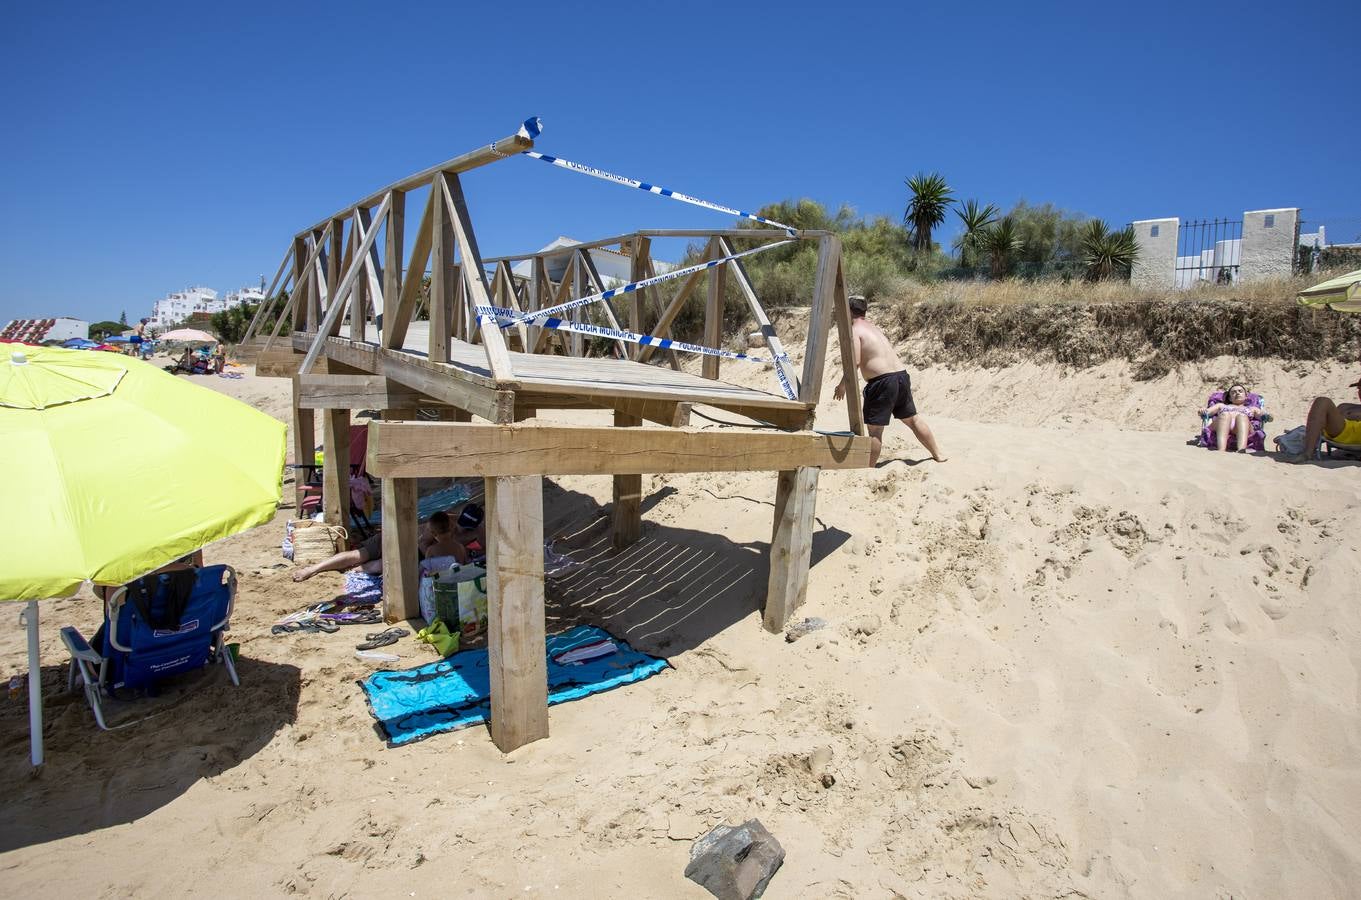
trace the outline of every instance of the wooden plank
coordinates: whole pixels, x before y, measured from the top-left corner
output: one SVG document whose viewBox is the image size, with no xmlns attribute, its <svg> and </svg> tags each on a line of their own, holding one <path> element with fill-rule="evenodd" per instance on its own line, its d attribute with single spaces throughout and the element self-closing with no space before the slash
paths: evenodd
<svg viewBox="0 0 1361 900">
<path fill-rule="evenodd" d="M 704 345 L 714 348 L 721 348 L 724 311 L 726 276 L 726 266 L 721 265 L 708 270 L 707 295 L 704 335 Z M 717 380 L 720 372 L 720 357 L 707 355 L 702 358 L 702 374 L 705 378 Z M 716 238 L 711 240 L 708 253 L 710 259 L 721 258 Z"/>
<path fill-rule="evenodd" d="M 437 362 L 444 362 L 450 359 L 454 289 L 452 270 L 455 251 L 455 240 L 449 212 L 444 203 L 437 203 L 434 210 L 432 229 L 431 269 L 428 343 L 428 358 Z M 436 175 L 432 191 L 442 193 L 444 189 L 444 175 Z"/>
<path fill-rule="evenodd" d="M 383 347 L 388 348 L 398 348 L 402 346 L 417 303 L 431 250 L 435 204 L 439 198 L 439 193 L 431 190 L 415 236 L 410 259 L 402 283 L 395 309 L 385 316 L 383 332 Z"/>
<path fill-rule="evenodd" d="M 633 240 L 631 247 L 630 281 L 635 283 L 647 279 L 651 270 L 651 240 L 644 236 Z M 644 327 L 644 301 L 648 288 L 640 288 L 630 294 L 628 312 L 629 330 L 641 334 Z M 629 358 L 638 359 L 643 348 L 635 345 L 629 354 Z"/>
<path fill-rule="evenodd" d="M 345 240 L 345 220 L 332 221 L 330 245 L 326 268 L 326 292 L 330 303 L 335 303 L 338 298 L 337 290 L 341 277 L 348 264 L 348 259 L 353 250 L 353 244 Z M 342 318 L 336 317 L 328 334 L 338 334 Z"/>
<path fill-rule="evenodd" d="M 721 236 L 728 238 L 771 242 L 791 238 L 785 231 L 773 228 L 763 229 L 644 229 L 622 235 L 587 241 L 572 245 L 573 249 L 594 249 L 628 242 L 640 237 L 651 238 L 711 238 Z M 514 262 L 538 257 L 562 255 L 564 247 L 549 253 L 539 251 L 487 258 L 483 261 L 490 263 L 504 261 Z M 796 239 L 814 240 L 829 232 L 818 230 L 802 230 L 795 235 Z"/>
<path fill-rule="evenodd" d="M 746 298 L 750 309 L 757 323 L 767 348 L 797 395 L 800 383 L 792 362 L 782 357 L 786 356 L 785 350 L 772 324 L 755 293 L 753 284 L 741 260 L 734 260 L 727 265 L 732 268 L 735 281 Z M 727 237 L 718 237 L 719 249 L 724 256 L 731 256 L 736 251 Z"/>
<path fill-rule="evenodd" d="M 809 465 L 791 470 L 781 470 L 778 476 L 773 534 L 770 553 L 770 572 L 767 595 L 763 616 L 763 625 L 769 631 L 776 633 L 783 631 L 791 615 L 806 599 L 819 469 Z"/>
<path fill-rule="evenodd" d="M 528 743 L 548 736 L 547 682 L 545 648 L 546 634 L 544 599 L 542 477 L 537 475 L 485 478 L 485 493 L 487 513 L 488 661 L 490 684 L 490 728 L 493 741 L 502 752 L 509 752 Z"/>
<path fill-rule="evenodd" d="M 557 306 L 568 301 L 571 297 L 571 292 L 573 285 L 573 269 L 569 266 L 555 290 L 548 306 Z M 561 334 L 551 329 L 541 327 L 539 336 L 534 345 L 533 353 L 540 353 L 552 337 L 557 334 L 560 339 Z M 541 262 L 545 270 L 545 282 L 551 285 L 547 278 L 546 263 Z M 541 309 L 547 307 L 540 305 Z"/>
<path fill-rule="evenodd" d="M 638 541 L 641 535 L 641 516 L 642 474 L 630 473 L 613 475 L 612 532 L 612 544 L 616 551 L 622 550 Z M 614 426 L 618 428 L 637 427 L 642 425 L 642 418 L 616 411 L 614 415 Z"/>
<path fill-rule="evenodd" d="M 300 407 L 307 409 L 370 409 L 379 410 L 404 409 L 438 404 L 436 400 L 384 376 L 378 375 L 299 375 Z"/>
<path fill-rule="evenodd" d="M 812 306 L 810 310 L 803 374 L 800 384 L 799 399 L 813 407 L 819 402 L 827 349 L 827 342 L 834 302 L 835 285 L 840 270 L 841 246 L 839 238 L 834 235 L 827 235 L 820 239 L 818 259 Z"/>
<path fill-rule="evenodd" d="M 389 346 L 386 342 L 388 323 L 385 313 L 387 305 L 391 304 L 395 313 L 402 292 L 403 276 L 405 209 L 405 191 L 393 191 L 385 232 L 384 277 L 381 303 L 374 305 L 383 346 Z"/>
<path fill-rule="evenodd" d="M 460 182 L 456 174 L 447 173 L 439 183 L 450 214 L 451 222 L 461 258 L 464 280 L 468 287 L 470 303 L 475 307 L 490 305 L 484 268 L 471 224 Z M 513 387 L 514 378 L 510 358 L 498 325 L 493 321 L 482 321 L 479 327 L 492 377 L 502 387 Z"/>
<path fill-rule="evenodd" d="M 587 275 L 590 287 L 596 293 L 603 293 L 606 289 L 593 259 L 588 251 L 581 251 L 578 256 Z M 603 299 L 600 303 L 609 326 L 617 330 L 623 330 L 615 309 L 610 299 Z M 630 350 L 634 346 L 621 340 L 615 340 L 616 346 L 620 358 L 627 359 L 631 358 Z"/>
<path fill-rule="evenodd" d="M 322 413 L 323 429 L 323 446 L 325 457 L 323 472 L 323 512 L 325 521 L 331 525 L 347 526 L 349 505 L 350 413 L 348 409 L 328 409 Z M 299 389 L 295 382 L 295 390 Z"/>
<path fill-rule="evenodd" d="M 496 268 L 497 305 L 511 309 L 518 313 L 523 311 L 515 288 L 513 276 L 508 263 L 499 263 Z M 528 349 L 530 345 L 526 326 L 518 323 L 515 327 L 519 338 L 521 348 Z"/>
<path fill-rule="evenodd" d="M 608 406 L 616 411 L 616 425 L 620 415 L 628 417 L 649 420 L 668 427 L 685 427 L 689 424 L 693 404 L 689 402 L 676 402 L 649 400 L 634 398 L 617 398 L 608 402 Z"/>
<path fill-rule="evenodd" d="M 382 527 L 381 536 L 383 557 L 382 601 L 385 622 L 391 623 L 420 618 L 417 537 L 417 480 L 413 478 L 389 478 L 384 481 L 382 492 Z"/>
<path fill-rule="evenodd" d="M 348 336 L 352 340 L 363 341 L 365 337 L 365 326 L 368 310 L 368 294 L 371 276 L 367 271 L 367 262 L 369 254 L 359 257 L 358 264 L 366 270 L 356 281 L 351 293 Z M 347 258 L 356 249 L 362 235 L 366 230 L 361 223 L 361 214 L 367 214 L 368 210 L 356 210 L 352 219 L 351 234 L 347 251 Z M 376 250 L 376 244 L 370 251 Z"/>
<path fill-rule="evenodd" d="M 299 404 L 299 391 L 295 375 L 292 387 L 292 413 L 293 461 L 295 465 L 310 465 L 314 464 L 315 444 L 315 414 L 312 410 L 302 408 Z M 301 514 L 307 470 L 295 468 L 293 472 L 295 484 L 294 516 L 298 518 Z"/>
<path fill-rule="evenodd" d="M 843 270 L 839 264 L 835 289 L 833 310 L 839 338 L 839 348 L 846 388 L 845 398 L 847 407 L 849 429 L 856 434 L 866 434 L 857 369 L 855 362 L 851 319 Z"/>
<path fill-rule="evenodd" d="M 381 311 L 383 304 L 383 285 L 384 277 L 382 256 L 375 239 L 370 245 L 370 249 L 364 259 L 367 278 L 367 292 L 374 309 Z M 377 227 L 369 208 L 360 208 L 357 212 L 359 229 L 357 233 L 361 241 L 371 228 Z"/>
<path fill-rule="evenodd" d="M 295 284 L 295 289 L 291 292 L 288 300 L 279 314 L 271 333 L 266 339 L 261 352 L 270 350 L 274 342 L 278 337 L 285 323 L 298 307 L 299 295 Z"/>
<path fill-rule="evenodd" d="M 330 335 L 337 324 L 346 305 L 345 300 L 359 273 L 363 269 L 362 265 L 351 265 L 342 278 L 336 291 L 332 297 L 325 317 L 317 330 L 317 338 L 308 352 L 299 371 L 303 374 L 309 373 L 318 355 L 325 337 Z M 377 230 L 373 229 L 365 237 L 355 255 L 357 261 L 362 259 L 372 245 L 377 235 Z M 388 196 L 384 198 L 374 216 L 380 218 L 385 215 L 392 199 Z"/>
<path fill-rule="evenodd" d="M 736 430 L 575 427 L 540 425 L 470 425 L 450 423 L 379 423 L 370 429 L 369 470 L 380 477 L 391 477 L 670 473 L 730 471 L 779 471 L 801 467 L 852 468 L 869 466 L 870 438 L 857 436 Z"/>
</svg>

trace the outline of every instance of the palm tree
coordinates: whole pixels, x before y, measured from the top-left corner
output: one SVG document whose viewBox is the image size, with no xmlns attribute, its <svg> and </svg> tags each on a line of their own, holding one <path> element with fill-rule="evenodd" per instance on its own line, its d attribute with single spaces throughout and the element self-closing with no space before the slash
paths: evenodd
<svg viewBox="0 0 1361 900">
<path fill-rule="evenodd" d="M 1081 238 L 1081 252 L 1087 278 L 1092 281 L 1128 276 L 1138 256 L 1138 247 L 1131 225 L 1119 231 L 1111 231 L 1103 220 L 1091 220 L 1084 227 Z"/>
<path fill-rule="evenodd" d="M 980 230 L 977 240 L 977 248 L 988 254 L 990 265 L 990 271 L 993 278 L 999 279 L 1005 276 L 1011 267 L 1014 255 L 1018 252 L 1021 246 L 1021 240 L 1016 228 L 1015 222 L 1009 215 Z"/>
<path fill-rule="evenodd" d="M 919 252 L 930 252 L 933 247 L 931 236 L 932 229 L 939 226 L 944 222 L 947 210 L 953 202 L 952 190 L 939 173 L 919 173 L 905 182 L 912 195 L 903 216 L 903 222 L 908 231 L 912 246 Z"/>
<path fill-rule="evenodd" d="M 978 246 L 977 242 L 982 231 L 996 221 L 1000 211 L 993 203 L 981 208 L 978 199 L 970 199 L 964 203 L 962 208 L 954 210 L 965 230 L 955 243 L 960 253 L 960 267 L 969 267 Z"/>
</svg>

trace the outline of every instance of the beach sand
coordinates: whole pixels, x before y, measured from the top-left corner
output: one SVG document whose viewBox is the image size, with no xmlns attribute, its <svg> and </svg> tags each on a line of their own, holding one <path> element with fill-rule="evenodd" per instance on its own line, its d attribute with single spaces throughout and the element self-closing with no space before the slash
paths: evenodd
<svg viewBox="0 0 1361 900">
<path fill-rule="evenodd" d="M 549 586 L 549 631 L 588 621 L 670 660 L 673 669 L 639 684 L 551 708 L 551 737 L 502 756 L 481 727 L 386 749 L 355 683 L 373 667 L 352 654 L 364 626 L 328 634 L 269 635 L 273 619 L 338 591 L 336 573 L 297 585 L 279 551 L 284 520 L 208 547 L 207 560 L 235 565 L 241 582 L 230 640 L 241 643 L 240 688 L 215 671 L 194 691 L 159 700 L 157 717 L 125 730 L 99 733 L 82 699 L 67 695 L 59 625 L 96 629 L 96 604 L 80 599 L 42 603 L 48 764 L 30 773 L 25 697 L 0 704 L 0 893 L 12 897 L 253 896 L 708 897 L 682 875 L 692 840 L 719 822 L 759 817 L 789 854 L 767 897 L 1349 897 L 1361 881 L 1360 679 L 1361 473 L 1355 464 L 1289 466 L 1267 456 L 1224 455 L 1186 446 L 1205 395 L 1225 377 L 1247 378 L 1268 393 L 1275 434 L 1301 421 L 1306 400 L 1319 392 L 1344 399 L 1347 368 L 1217 360 L 1137 384 L 1122 362 L 1074 373 L 1055 366 L 913 370 L 918 403 L 951 461 L 934 465 L 901 425 L 891 426 L 882 468 L 821 475 L 808 602 L 796 613 L 831 623 L 792 644 L 760 628 L 775 485 L 774 473 L 645 477 L 643 541 L 618 556 L 608 553 L 609 478 L 563 477 L 545 482 L 546 532 L 589 567 Z M 286 418 L 288 380 L 194 378 Z M 26 669 L 24 637 L 15 604 L 0 607 L 0 678 Z M 393 648 L 408 666 L 433 658 L 410 638 Z M 845 408 L 827 399 L 819 427 L 844 427 Z M 829 747 L 829 789 L 808 760 Z"/>
</svg>

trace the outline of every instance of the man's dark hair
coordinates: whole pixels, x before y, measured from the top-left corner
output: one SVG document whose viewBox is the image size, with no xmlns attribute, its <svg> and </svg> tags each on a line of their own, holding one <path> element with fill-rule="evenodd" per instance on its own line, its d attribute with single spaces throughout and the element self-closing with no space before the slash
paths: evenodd
<svg viewBox="0 0 1361 900">
<path fill-rule="evenodd" d="M 450 532 L 450 521 L 447 513 L 443 511 L 437 511 L 431 517 L 429 521 L 432 529 L 442 534 Z"/>
<path fill-rule="evenodd" d="M 865 316 L 868 307 L 868 303 L 865 297 L 859 294 L 848 297 L 848 304 L 853 316 L 860 317 Z"/>
</svg>

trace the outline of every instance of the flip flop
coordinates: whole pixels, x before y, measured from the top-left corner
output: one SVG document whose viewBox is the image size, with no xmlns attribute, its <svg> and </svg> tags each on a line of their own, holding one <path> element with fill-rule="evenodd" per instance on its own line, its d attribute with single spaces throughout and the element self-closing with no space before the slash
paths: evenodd
<svg viewBox="0 0 1361 900">
<path fill-rule="evenodd" d="M 409 633 L 407 629 L 399 627 L 394 627 L 382 632 L 367 634 L 364 642 L 356 645 L 356 650 L 372 650 L 384 646 L 394 644 Z"/>
</svg>

